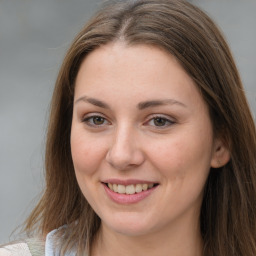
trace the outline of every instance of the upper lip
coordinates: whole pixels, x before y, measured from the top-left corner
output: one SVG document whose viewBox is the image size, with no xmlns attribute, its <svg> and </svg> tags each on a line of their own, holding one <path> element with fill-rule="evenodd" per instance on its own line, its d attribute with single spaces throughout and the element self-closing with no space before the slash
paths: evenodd
<svg viewBox="0 0 256 256">
<path fill-rule="evenodd" d="M 127 186 L 128 185 L 145 184 L 158 184 L 158 182 L 145 180 L 131 179 L 124 180 L 118 179 L 106 179 L 101 182 L 105 183 L 118 184 Z"/>
</svg>

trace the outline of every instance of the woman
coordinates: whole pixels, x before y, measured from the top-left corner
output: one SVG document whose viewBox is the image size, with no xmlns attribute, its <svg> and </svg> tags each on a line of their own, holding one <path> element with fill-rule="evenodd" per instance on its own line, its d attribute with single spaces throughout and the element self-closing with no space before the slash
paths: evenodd
<svg viewBox="0 0 256 256">
<path fill-rule="evenodd" d="M 200 10 L 187 2 L 178 0 L 140 0 L 136 1 L 116 1 L 107 5 L 97 13 L 75 39 L 66 56 L 59 74 L 53 96 L 46 151 L 46 188 L 42 198 L 26 222 L 26 230 L 28 234 L 39 237 L 1 249 L 0 255 L 8 255 L 7 250 L 37 255 L 183 255 L 219 255 L 223 256 L 238 255 L 252 256 L 256 254 L 256 184 L 255 178 L 256 171 L 255 154 L 256 150 L 255 129 L 238 73 L 229 49 L 221 34 L 212 21 Z"/>
</svg>

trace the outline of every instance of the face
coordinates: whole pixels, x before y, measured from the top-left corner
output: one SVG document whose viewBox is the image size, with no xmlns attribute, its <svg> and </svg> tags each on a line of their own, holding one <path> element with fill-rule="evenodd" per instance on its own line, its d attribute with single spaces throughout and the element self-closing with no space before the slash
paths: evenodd
<svg viewBox="0 0 256 256">
<path fill-rule="evenodd" d="M 115 43 L 100 47 L 88 55 L 83 62 L 78 73 L 75 86 L 74 107 L 71 134 L 71 148 L 76 177 L 82 192 L 92 207 L 101 219 L 104 227 L 111 231 L 132 236 L 146 234 L 172 228 L 180 224 L 185 228 L 198 222 L 203 189 L 211 166 L 216 160 L 216 141 L 213 137 L 212 127 L 207 107 L 191 78 L 184 71 L 174 57 L 155 47 L 142 45 L 136 46 L 127 46 L 121 43 Z"/>
</svg>

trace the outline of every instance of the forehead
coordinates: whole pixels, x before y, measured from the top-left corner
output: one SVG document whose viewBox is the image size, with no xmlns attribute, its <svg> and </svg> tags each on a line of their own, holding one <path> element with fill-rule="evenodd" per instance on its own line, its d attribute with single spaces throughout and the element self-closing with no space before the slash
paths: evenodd
<svg viewBox="0 0 256 256">
<path fill-rule="evenodd" d="M 76 79 L 75 98 L 85 93 L 93 97 L 97 96 L 106 99 L 111 92 L 111 101 L 115 95 L 117 99 L 121 94 L 124 100 L 125 97 L 143 100 L 154 96 L 155 98 L 174 97 L 178 100 L 192 100 L 191 95 L 194 95 L 193 99 L 201 98 L 196 85 L 190 77 L 184 70 L 176 59 L 165 51 L 157 47 L 148 45 L 142 45 L 128 46 L 123 43 L 112 43 L 100 47 L 90 53 L 83 61 L 81 65 Z"/>
</svg>

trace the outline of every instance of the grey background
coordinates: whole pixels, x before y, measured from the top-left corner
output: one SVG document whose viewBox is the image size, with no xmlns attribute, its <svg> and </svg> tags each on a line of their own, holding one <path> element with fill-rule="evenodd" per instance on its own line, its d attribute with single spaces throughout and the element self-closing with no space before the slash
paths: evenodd
<svg viewBox="0 0 256 256">
<path fill-rule="evenodd" d="M 55 80 L 60 65 L 66 51 L 73 38 L 96 9 L 100 1 L 85 0 L 0 0 L 0 243 L 7 242 L 11 239 L 16 239 L 15 234 L 10 238 L 11 232 L 24 221 L 28 214 L 33 209 L 43 187 L 43 167 L 45 130 L 47 125 L 48 109 Z M 195 0 L 190 1 L 202 7 L 216 22 L 224 32 L 234 55 L 243 80 L 247 96 L 253 113 L 256 114 L 256 48 L 256 0 Z"/>
</svg>

